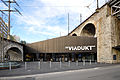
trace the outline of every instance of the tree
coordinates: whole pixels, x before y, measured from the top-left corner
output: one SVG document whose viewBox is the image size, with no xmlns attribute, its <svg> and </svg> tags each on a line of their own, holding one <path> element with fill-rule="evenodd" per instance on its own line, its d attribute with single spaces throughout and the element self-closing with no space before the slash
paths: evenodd
<svg viewBox="0 0 120 80">
<path fill-rule="evenodd" d="M 11 35 L 10 36 L 10 40 L 15 41 L 14 37 Z"/>
<path fill-rule="evenodd" d="M 26 44 L 26 41 L 21 40 L 21 42 L 22 44 Z"/>
</svg>

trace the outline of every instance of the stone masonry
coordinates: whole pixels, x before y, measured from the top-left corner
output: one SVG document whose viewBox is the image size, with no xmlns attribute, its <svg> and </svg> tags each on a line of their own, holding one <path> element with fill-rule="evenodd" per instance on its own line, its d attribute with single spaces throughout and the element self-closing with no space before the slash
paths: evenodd
<svg viewBox="0 0 120 80">
<path fill-rule="evenodd" d="M 95 37 L 97 37 L 97 61 L 100 62 L 112 63 L 116 63 L 120 62 L 120 51 L 113 49 L 113 47 L 120 45 L 120 20 L 119 20 L 114 16 L 111 15 L 111 10 L 109 6 L 107 5 L 109 4 L 106 4 L 104 5 L 100 8 L 96 10 L 96 12 L 87 19 L 76 28 L 68 35 L 71 36 L 74 34 L 78 35 L 76 36 L 81 36 L 81 33 L 83 29 L 87 24 L 92 23 L 95 27 L 96 31 L 94 32 L 96 32 L 94 36 Z M 113 55 L 114 55 L 118 56 L 116 58 L 118 59 L 114 60 L 113 59 Z"/>
<path fill-rule="evenodd" d="M 0 41 L 0 62 L 2 59 L 2 51 L 4 51 L 4 58 L 5 56 L 6 55 L 8 54 L 10 58 L 10 61 L 23 61 L 23 45 L 13 41 L 7 40 L 3 40 L 5 41 Z M 1 45 L 2 43 L 3 45 L 4 46 Z M 2 49 L 2 47 L 3 47 L 3 48 Z"/>
</svg>

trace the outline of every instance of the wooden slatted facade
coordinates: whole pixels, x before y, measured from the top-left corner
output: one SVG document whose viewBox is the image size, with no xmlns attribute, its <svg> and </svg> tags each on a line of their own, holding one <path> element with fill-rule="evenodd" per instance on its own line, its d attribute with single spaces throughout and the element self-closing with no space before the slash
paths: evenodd
<svg viewBox="0 0 120 80">
<path fill-rule="evenodd" d="M 73 36 L 62 36 L 64 37 L 60 37 L 56 38 L 43 41 L 37 42 L 30 44 L 27 45 L 27 50 L 26 48 L 27 52 L 28 53 L 65 53 L 80 52 L 92 52 L 96 53 L 97 51 L 97 38 L 91 37 L 87 37 Z M 91 50 L 69 50 L 69 48 L 67 50 L 66 47 L 75 47 L 76 46 L 80 47 L 79 46 L 85 47 L 83 46 L 96 46 Z"/>
</svg>

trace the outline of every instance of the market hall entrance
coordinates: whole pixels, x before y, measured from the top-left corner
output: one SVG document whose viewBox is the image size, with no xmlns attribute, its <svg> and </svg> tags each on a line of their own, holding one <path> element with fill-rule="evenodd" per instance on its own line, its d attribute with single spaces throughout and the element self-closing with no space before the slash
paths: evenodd
<svg viewBox="0 0 120 80">
<path fill-rule="evenodd" d="M 49 61 L 60 62 L 58 61 L 67 62 L 69 61 L 74 62 L 76 61 L 83 62 L 84 59 L 86 62 L 89 62 L 90 60 L 94 62 L 95 61 L 97 60 L 97 53 L 92 53 L 86 52 L 84 53 L 38 53 L 40 54 L 36 53 L 38 54 L 35 53 L 31 54 L 31 58 L 30 56 L 31 60 L 30 58 L 29 61 L 34 61 L 32 60 L 36 61 L 40 61 L 40 60 L 45 61 Z M 28 60 L 27 58 L 25 59 Z"/>
</svg>

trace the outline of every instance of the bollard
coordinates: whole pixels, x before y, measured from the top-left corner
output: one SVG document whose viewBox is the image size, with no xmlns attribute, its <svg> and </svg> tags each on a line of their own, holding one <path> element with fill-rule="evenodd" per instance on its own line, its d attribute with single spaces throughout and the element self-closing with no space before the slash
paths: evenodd
<svg viewBox="0 0 120 80">
<path fill-rule="evenodd" d="M 91 59 L 90 61 L 90 66 L 91 64 Z"/>
<path fill-rule="evenodd" d="M 11 71 L 12 68 L 11 63 L 10 61 L 9 63 L 9 70 Z"/>
<path fill-rule="evenodd" d="M 51 67 L 51 60 L 50 62 L 50 69 Z"/>
<path fill-rule="evenodd" d="M 41 62 L 39 60 L 38 65 L 38 69 L 40 69 L 40 66 Z"/>
<path fill-rule="evenodd" d="M 33 60 L 34 62 L 34 57 Z"/>
<path fill-rule="evenodd" d="M 71 61 L 70 63 L 70 59 L 69 62 L 68 66 L 70 67 Z"/>
<path fill-rule="evenodd" d="M 85 66 L 85 60 L 83 60 L 83 66 Z"/>
<path fill-rule="evenodd" d="M 62 66 L 61 60 L 60 59 L 60 69 Z"/>
<path fill-rule="evenodd" d="M 76 66 L 78 66 L 78 59 L 76 62 Z"/>
<path fill-rule="evenodd" d="M 95 64 L 97 64 L 97 61 L 95 59 Z"/>
<path fill-rule="evenodd" d="M 25 71 L 27 68 L 27 62 L 25 62 Z"/>
</svg>

